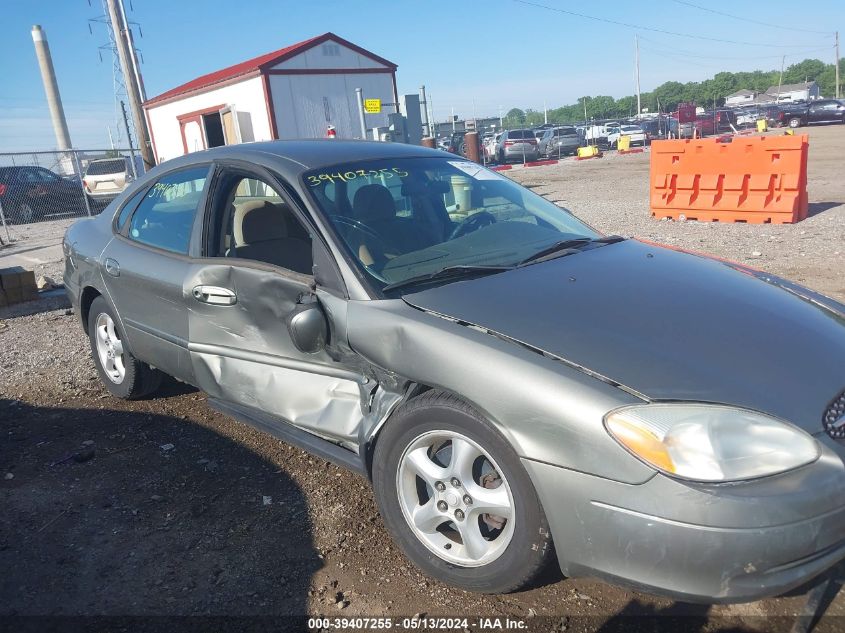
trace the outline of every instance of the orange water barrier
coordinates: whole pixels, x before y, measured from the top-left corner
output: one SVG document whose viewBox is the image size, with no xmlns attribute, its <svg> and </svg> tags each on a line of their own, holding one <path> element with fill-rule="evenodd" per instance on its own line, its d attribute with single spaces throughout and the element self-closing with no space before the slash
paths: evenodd
<svg viewBox="0 0 845 633">
<path fill-rule="evenodd" d="M 660 218 L 684 219 L 711 222 L 794 223 L 806 218 L 808 209 L 807 178 L 808 137 L 804 135 L 772 136 L 734 137 L 731 143 L 719 142 L 715 139 L 686 139 L 653 141 L 651 147 L 650 178 L 650 204 L 652 216 Z"/>
</svg>

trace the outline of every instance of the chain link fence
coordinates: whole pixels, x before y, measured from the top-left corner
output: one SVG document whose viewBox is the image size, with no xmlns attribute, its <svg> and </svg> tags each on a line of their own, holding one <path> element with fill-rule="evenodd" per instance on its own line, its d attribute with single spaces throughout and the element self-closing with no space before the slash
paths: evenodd
<svg viewBox="0 0 845 633">
<path fill-rule="evenodd" d="M 17 227 L 61 218 L 91 216 L 99 213 L 136 178 L 143 173 L 143 163 L 137 150 L 128 149 L 45 151 L 12 153 L 0 153 L 0 239 L 7 242 L 14 241 Z"/>
</svg>

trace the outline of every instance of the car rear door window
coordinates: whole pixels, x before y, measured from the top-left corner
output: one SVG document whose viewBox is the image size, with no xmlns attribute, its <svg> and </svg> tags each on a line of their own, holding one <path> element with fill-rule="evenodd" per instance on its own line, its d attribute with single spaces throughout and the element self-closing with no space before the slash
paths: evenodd
<svg viewBox="0 0 845 633">
<path fill-rule="evenodd" d="M 135 241 L 176 253 L 187 254 L 193 222 L 199 205 L 203 197 L 209 169 L 207 165 L 178 171 L 164 176 L 149 189 L 133 215 L 129 226 L 128 237 Z"/>
</svg>

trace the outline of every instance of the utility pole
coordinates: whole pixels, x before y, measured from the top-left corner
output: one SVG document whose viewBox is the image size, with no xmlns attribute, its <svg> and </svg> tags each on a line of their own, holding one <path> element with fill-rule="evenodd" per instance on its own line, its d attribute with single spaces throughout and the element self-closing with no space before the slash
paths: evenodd
<svg viewBox="0 0 845 633">
<path fill-rule="evenodd" d="M 127 44 L 128 44 L 134 79 L 137 83 L 139 92 L 142 102 L 147 100 L 146 94 L 142 76 L 139 68 L 137 55 L 134 43 L 134 37 L 126 16 L 125 8 L 123 0 L 117 0 L 120 11 L 122 21 L 126 28 Z"/>
<path fill-rule="evenodd" d="M 430 134 L 434 139 L 438 133 L 438 125 L 434 116 L 433 103 L 433 99 L 429 96 L 427 96 L 429 112 L 428 110 L 429 121 L 431 126 Z"/>
<path fill-rule="evenodd" d="M 840 98 L 840 65 L 839 42 L 839 35 L 838 30 L 835 34 L 835 98 L 838 99 Z"/>
<path fill-rule="evenodd" d="M 785 61 L 785 54 L 782 58 L 782 63 L 779 78 L 778 90 L 776 99 L 776 103 L 780 102 L 783 73 Z"/>
<path fill-rule="evenodd" d="M 637 111 L 637 118 L 639 118 L 642 111 L 641 106 L 640 77 L 639 47 L 638 40 L 638 35 L 635 35 L 635 58 L 636 80 Z"/>
<path fill-rule="evenodd" d="M 361 88 L 356 88 L 355 91 L 358 104 L 360 131 L 362 140 L 367 140 L 367 132 L 365 116 L 364 102 L 363 93 Z"/>
<path fill-rule="evenodd" d="M 120 11 L 117 6 L 117 0 L 106 0 L 119 58 L 125 81 L 131 111 L 136 132 L 139 149 L 147 170 L 155 166 L 155 159 L 152 152 L 147 125 L 142 106 L 142 99 L 139 89 L 139 83 L 134 73 L 127 38 L 127 30 Z"/>
<path fill-rule="evenodd" d="M 31 32 L 39 65 L 56 138 L 58 150 L 69 150 L 71 146 L 69 133 L 55 74 L 49 47 L 44 31 L 40 25 L 33 25 Z"/>
<path fill-rule="evenodd" d="M 424 117 L 423 123 L 425 131 L 425 137 L 432 137 L 431 123 L 429 118 L 428 107 L 428 103 L 426 99 L 426 92 L 425 87 L 426 86 L 422 85 L 419 90 L 420 100 Z"/>
<path fill-rule="evenodd" d="M 547 107 L 546 101 L 544 98 L 544 124 L 548 124 Z"/>
<path fill-rule="evenodd" d="M 500 125 L 500 132 L 503 128 L 503 106 L 499 105 L 498 109 Z"/>
<path fill-rule="evenodd" d="M 126 109 L 125 102 L 121 100 L 120 102 L 124 124 L 127 137 L 128 146 L 130 154 L 131 170 L 133 177 L 137 178 L 135 160 L 135 155 L 132 143 L 132 138 L 127 114 Z"/>
</svg>

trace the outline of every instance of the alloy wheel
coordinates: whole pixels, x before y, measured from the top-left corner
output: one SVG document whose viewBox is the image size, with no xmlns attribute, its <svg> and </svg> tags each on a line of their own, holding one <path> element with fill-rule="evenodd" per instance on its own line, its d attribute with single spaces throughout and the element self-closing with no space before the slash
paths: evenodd
<svg viewBox="0 0 845 633">
<path fill-rule="evenodd" d="M 123 355 L 124 351 L 122 343 L 117 333 L 113 319 L 107 313 L 102 313 L 97 316 L 95 331 L 96 347 L 100 363 L 106 375 L 113 383 L 118 384 L 123 382 L 126 372 Z"/>
<path fill-rule="evenodd" d="M 33 210 L 31 206 L 27 203 L 22 203 L 18 206 L 17 213 L 17 220 L 21 223 L 29 223 L 33 221 L 35 215 Z"/>
<path fill-rule="evenodd" d="M 432 431 L 420 435 L 407 446 L 400 458 L 397 473 L 397 492 L 404 517 L 413 534 L 432 552 L 447 562 L 466 567 L 479 567 L 494 561 L 505 551 L 513 536 L 515 519 L 514 502 L 511 489 L 501 470 L 490 456 L 479 444 L 462 434 L 451 431 Z"/>
</svg>

